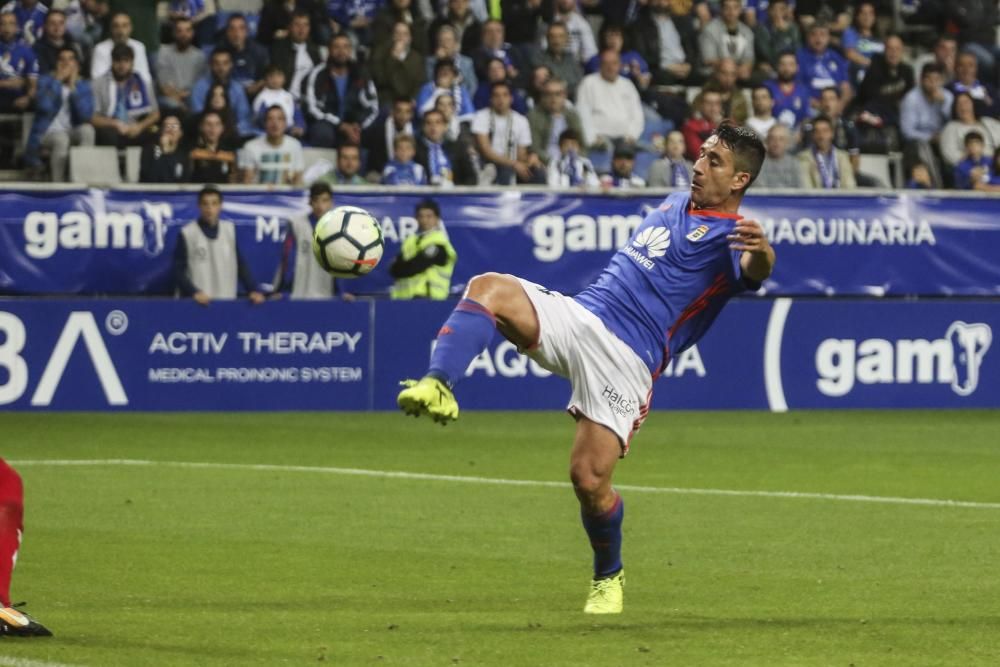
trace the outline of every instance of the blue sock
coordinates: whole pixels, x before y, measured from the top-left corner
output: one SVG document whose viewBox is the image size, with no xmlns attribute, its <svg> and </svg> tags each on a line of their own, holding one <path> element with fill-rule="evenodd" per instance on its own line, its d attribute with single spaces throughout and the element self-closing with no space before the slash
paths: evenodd
<svg viewBox="0 0 1000 667">
<path fill-rule="evenodd" d="M 496 318 L 486 307 L 471 299 L 465 298 L 460 301 L 439 331 L 436 345 L 432 354 L 430 366 L 427 374 L 444 382 L 451 388 L 464 377 L 465 372 L 472 360 L 485 349 L 493 337 L 496 326 Z"/>
<path fill-rule="evenodd" d="M 622 541 L 623 503 L 621 496 L 617 495 L 616 501 L 610 510 L 600 515 L 589 515 L 582 512 L 581 516 L 584 527 L 589 537 L 594 554 L 594 578 L 600 578 L 612 575 L 622 569 L 621 550 Z"/>
</svg>

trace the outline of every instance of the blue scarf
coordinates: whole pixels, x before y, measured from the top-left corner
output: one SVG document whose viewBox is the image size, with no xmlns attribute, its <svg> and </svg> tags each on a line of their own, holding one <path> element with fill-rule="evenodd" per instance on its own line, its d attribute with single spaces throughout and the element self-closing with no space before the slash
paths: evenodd
<svg viewBox="0 0 1000 667">
<path fill-rule="evenodd" d="M 428 177 L 431 184 L 438 185 L 446 182 L 453 183 L 453 175 L 451 162 L 447 154 L 441 144 L 434 143 L 429 140 L 424 140 L 428 150 L 428 168 L 429 172 Z"/>
<path fill-rule="evenodd" d="M 821 180 L 821 187 L 825 189 L 835 189 L 840 187 L 840 176 L 836 156 L 835 149 L 831 148 L 830 152 L 826 155 L 821 154 L 813 147 L 813 153 L 819 172 Z"/>
</svg>

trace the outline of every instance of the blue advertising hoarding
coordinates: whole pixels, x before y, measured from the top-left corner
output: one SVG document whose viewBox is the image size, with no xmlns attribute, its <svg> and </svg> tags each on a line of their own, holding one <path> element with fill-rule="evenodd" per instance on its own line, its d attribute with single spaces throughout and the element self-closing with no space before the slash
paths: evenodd
<svg viewBox="0 0 1000 667">
<path fill-rule="evenodd" d="M 763 224 L 780 257 L 778 270 L 765 285 L 767 295 L 881 296 L 885 295 L 1000 296 L 1000 198 L 948 197 L 908 193 L 888 195 L 749 195 L 740 210 Z M 172 257 L 180 227 L 198 216 L 195 191 L 93 190 L 60 191 L 0 191 L 0 294 L 167 294 L 173 293 Z M 628 196 L 514 190 L 499 192 L 433 192 L 457 254 L 455 286 L 484 271 L 510 272 L 569 295 L 579 291 L 600 272 L 613 252 L 623 245 L 648 209 L 659 204 L 663 196 L 640 193 Z M 270 285 L 278 265 L 287 217 L 307 211 L 306 195 L 300 191 L 227 191 L 222 215 L 236 224 L 239 245 L 258 283 Z M 402 240 L 417 230 L 413 207 L 427 192 L 353 191 L 336 193 L 336 204 L 364 206 L 381 221 L 386 241 L 386 260 L 369 276 L 344 286 L 357 294 L 386 294 L 391 282 L 387 269 Z"/>
<path fill-rule="evenodd" d="M 64 300 L 0 299 L 0 410 L 394 410 L 399 379 L 420 375 L 427 365 L 434 336 L 453 303 L 363 301 L 307 302 L 274 301 L 255 307 L 246 302 L 216 302 L 205 309 L 188 300 Z M 816 408 L 1000 408 L 1000 355 L 992 348 L 994 331 L 1000 330 L 1000 301 L 910 301 L 782 299 L 734 299 L 701 342 L 678 357 L 654 386 L 653 409 L 769 409 L 775 411 Z M 497 335 L 487 349 L 473 361 L 457 391 L 463 409 L 563 409 L 570 393 L 567 381 L 549 374 L 518 353 L 512 345 Z"/>
</svg>

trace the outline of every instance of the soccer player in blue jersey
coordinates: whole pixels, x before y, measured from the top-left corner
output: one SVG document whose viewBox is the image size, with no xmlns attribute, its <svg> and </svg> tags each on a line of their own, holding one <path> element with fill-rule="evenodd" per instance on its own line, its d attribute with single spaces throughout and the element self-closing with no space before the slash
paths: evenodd
<svg viewBox="0 0 1000 667">
<path fill-rule="evenodd" d="M 459 410 L 452 391 L 472 360 L 489 344 L 495 328 L 543 367 L 570 380 L 573 391 L 567 409 L 577 422 L 570 458 L 570 477 L 581 508 L 582 520 L 594 553 L 594 577 L 584 611 L 588 613 L 620 613 L 623 606 L 624 575 L 621 557 L 623 501 L 611 484 L 616 461 L 627 454 L 631 439 L 647 415 L 654 381 L 672 359 L 701 338 L 730 297 L 743 291 L 757 289 L 772 270 L 776 258 L 760 224 L 736 214 L 742 198 L 760 170 L 766 151 L 755 131 L 725 120 L 703 144 L 694 167 L 690 192 L 673 193 L 639 225 L 629 242 L 617 252 L 598 279 L 575 297 L 568 297 L 514 276 L 489 273 L 473 277 L 462 300 L 440 330 L 427 374 L 420 381 L 406 380 L 397 402 L 406 414 L 427 415 L 442 423 L 457 419 Z"/>
</svg>

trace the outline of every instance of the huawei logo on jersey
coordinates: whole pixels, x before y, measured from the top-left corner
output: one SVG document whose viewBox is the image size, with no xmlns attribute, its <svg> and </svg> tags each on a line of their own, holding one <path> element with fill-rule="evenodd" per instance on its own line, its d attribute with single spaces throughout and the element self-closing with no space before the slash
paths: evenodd
<svg viewBox="0 0 1000 667">
<path fill-rule="evenodd" d="M 632 242 L 632 245 L 637 248 L 646 248 L 646 254 L 651 258 L 663 256 L 670 244 L 670 230 L 665 227 L 650 227 L 641 231 Z"/>
</svg>

